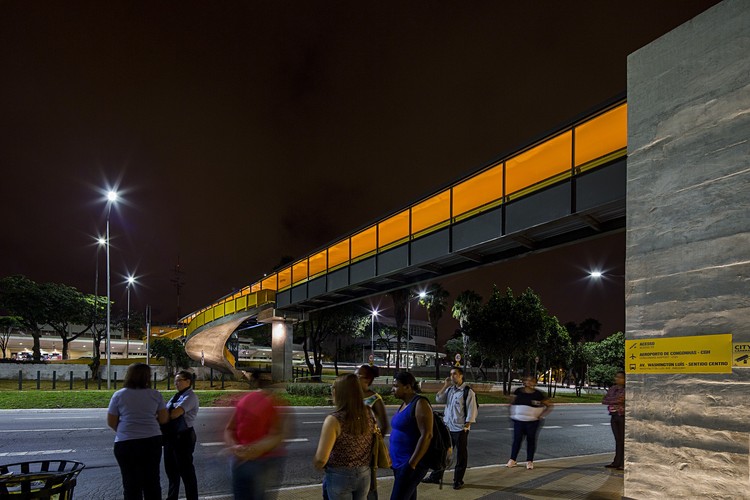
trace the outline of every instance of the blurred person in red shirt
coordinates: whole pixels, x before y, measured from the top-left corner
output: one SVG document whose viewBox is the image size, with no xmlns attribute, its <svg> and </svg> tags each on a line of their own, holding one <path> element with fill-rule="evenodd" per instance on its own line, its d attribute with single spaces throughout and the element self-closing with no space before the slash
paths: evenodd
<svg viewBox="0 0 750 500">
<path fill-rule="evenodd" d="M 235 500 L 254 500 L 267 499 L 276 497 L 269 490 L 279 485 L 285 453 L 283 443 L 290 431 L 287 417 L 280 411 L 283 404 L 281 400 L 268 391 L 261 388 L 262 383 L 260 370 L 255 370 L 249 375 L 250 383 L 259 389 L 250 392 L 239 401 L 224 433 L 231 457 L 232 484 Z"/>
</svg>

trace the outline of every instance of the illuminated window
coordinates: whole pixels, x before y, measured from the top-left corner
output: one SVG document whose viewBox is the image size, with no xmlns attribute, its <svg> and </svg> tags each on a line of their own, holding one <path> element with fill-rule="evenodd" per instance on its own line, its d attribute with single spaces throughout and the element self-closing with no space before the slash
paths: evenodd
<svg viewBox="0 0 750 500">
<path fill-rule="evenodd" d="M 409 236 L 409 209 L 386 219 L 378 224 L 378 247 L 381 248 L 390 244 L 398 241 Z"/>
<path fill-rule="evenodd" d="M 506 196 L 545 180 L 563 174 L 571 174 L 572 144 L 572 133 L 570 131 L 546 141 L 517 156 L 512 158 L 506 162 Z"/>
<path fill-rule="evenodd" d="M 377 249 L 377 231 L 376 226 L 373 226 L 351 237 L 351 258 L 353 259 L 369 253 Z"/>
<path fill-rule="evenodd" d="M 290 286 L 291 286 L 291 267 L 288 267 L 278 272 L 278 290 L 282 290 Z"/>
<path fill-rule="evenodd" d="M 502 198 L 503 194 L 503 173 L 501 164 L 475 176 L 453 187 L 453 217 L 457 216 Z"/>
<path fill-rule="evenodd" d="M 414 234 L 448 220 L 450 217 L 450 190 L 445 191 L 426 200 L 412 207 L 412 234 Z"/>
<path fill-rule="evenodd" d="M 346 239 L 328 248 L 328 269 L 330 270 L 335 268 L 340 265 L 348 263 L 349 259 L 349 239 Z"/>
<path fill-rule="evenodd" d="M 251 292 L 255 293 L 261 290 L 261 283 L 259 282 L 255 283 L 251 286 Z"/>
<path fill-rule="evenodd" d="M 575 165 L 578 166 L 626 147 L 627 143 L 627 105 L 623 104 L 575 128 Z"/>
<path fill-rule="evenodd" d="M 308 278 L 308 264 L 306 259 L 293 265 L 292 270 L 293 283 L 297 283 Z"/>
<path fill-rule="evenodd" d="M 274 274 L 262 280 L 261 285 L 262 285 L 262 289 L 267 290 L 276 290 L 278 289 L 277 284 L 277 276 L 278 275 Z"/>
<path fill-rule="evenodd" d="M 314 277 L 319 274 L 325 272 L 327 269 L 327 264 L 326 251 L 324 250 L 314 255 L 309 258 L 309 276 Z"/>
</svg>

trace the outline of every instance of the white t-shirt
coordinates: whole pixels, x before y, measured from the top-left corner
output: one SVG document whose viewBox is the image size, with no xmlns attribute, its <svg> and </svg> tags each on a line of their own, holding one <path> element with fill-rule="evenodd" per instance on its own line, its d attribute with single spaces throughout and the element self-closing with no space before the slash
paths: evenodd
<svg viewBox="0 0 750 500">
<path fill-rule="evenodd" d="M 157 411 L 166 408 L 161 393 L 153 389 L 137 389 L 123 388 L 114 393 L 109 403 L 108 414 L 120 417 L 116 432 L 115 442 L 137 439 L 142 439 L 162 435 L 157 418 Z"/>
</svg>

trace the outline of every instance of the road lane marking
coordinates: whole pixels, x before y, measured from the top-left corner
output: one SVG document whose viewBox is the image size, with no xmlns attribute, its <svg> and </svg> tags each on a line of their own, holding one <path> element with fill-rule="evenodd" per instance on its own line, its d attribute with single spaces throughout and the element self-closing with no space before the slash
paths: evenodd
<svg viewBox="0 0 750 500">
<path fill-rule="evenodd" d="M 37 429 L 16 429 L 0 430 L 0 433 L 11 433 L 34 432 L 38 433 L 41 432 L 59 432 L 82 431 L 90 431 L 107 430 L 107 427 L 98 427 L 96 428 L 73 428 L 63 429 L 59 428 L 53 429 L 49 428 Z"/>
<path fill-rule="evenodd" d="M 200 443 L 201 446 L 208 447 L 222 446 L 226 446 L 226 443 L 222 441 L 223 442 L 214 442 Z M 310 440 L 307 438 L 292 438 L 290 439 L 285 439 L 284 442 L 286 443 L 307 442 Z"/>
<path fill-rule="evenodd" d="M 74 453 L 77 451 L 74 449 L 65 449 L 61 450 L 47 450 L 33 451 L 11 452 L 4 452 L 0 453 L 0 457 L 19 456 L 44 455 L 56 454 L 69 453 Z"/>
<path fill-rule="evenodd" d="M 606 426 L 610 426 L 612 424 L 610 423 L 600 423 L 600 425 Z"/>
<path fill-rule="evenodd" d="M 592 424 L 573 424 L 573 427 L 592 427 Z"/>
<path fill-rule="evenodd" d="M 46 420 L 63 419 L 67 420 L 76 419 L 101 419 L 101 416 L 71 416 L 53 416 L 49 417 L 15 417 L 14 420 Z"/>
<path fill-rule="evenodd" d="M 559 429 L 563 427 L 561 426 L 552 426 L 546 425 L 542 428 L 545 429 Z"/>
<path fill-rule="evenodd" d="M 324 422 L 322 421 L 309 421 L 305 422 L 301 422 L 301 424 L 321 424 Z"/>
</svg>

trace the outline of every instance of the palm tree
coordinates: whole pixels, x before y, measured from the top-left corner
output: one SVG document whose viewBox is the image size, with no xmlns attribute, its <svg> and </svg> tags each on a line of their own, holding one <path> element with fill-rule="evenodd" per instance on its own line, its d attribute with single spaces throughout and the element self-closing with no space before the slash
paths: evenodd
<svg viewBox="0 0 750 500">
<path fill-rule="evenodd" d="M 394 317 L 396 325 L 396 372 L 400 371 L 400 360 L 401 344 L 403 333 L 403 327 L 406 320 L 406 314 L 407 306 L 411 296 L 411 290 L 408 288 L 395 290 L 389 293 L 393 304 L 394 313 Z M 409 332 L 406 333 L 408 339 Z"/>
<path fill-rule="evenodd" d="M 464 368 L 466 367 L 467 361 L 467 347 L 469 339 L 465 332 L 466 328 L 471 317 L 476 315 L 481 306 L 482 298 L 479 294 L 471 290 L 467 290 L 460 293 L 454 301 L 452 308 L 452 316 L 459 321 L 460 328 L 462 333 L 463 347 L 463 352 Z"/>
<path fill-rule="evenodd" d="M 436 284 L 419 301 L 420 305 L 426 308 L 428 316 L 428 320 L 432 328 L 435 339 L 435 376 L 436 380 L 440 380 L 440 371 L 439 373 L 440 364 L 438 354 L 438 323 L 447 308 L 447 299 L 450 293 L 442 288 L 441 284 Z"/>
</svg>

